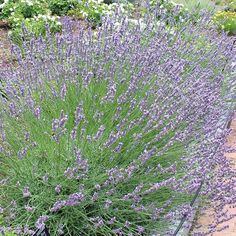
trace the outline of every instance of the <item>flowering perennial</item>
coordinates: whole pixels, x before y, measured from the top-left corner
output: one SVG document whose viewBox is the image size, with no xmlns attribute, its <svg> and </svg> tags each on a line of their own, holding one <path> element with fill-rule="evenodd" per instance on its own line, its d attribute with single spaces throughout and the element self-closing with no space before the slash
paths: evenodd
<svg viewBox="0 0 236 236">
<path fill-rule="evenodd" d="M 175 223 L 184 215 L 191 216 L 192 209 L 189 204 L 193 195 L 203 180 L 207 183 L 203 188 L 202 195 L 217 200 L 216 210 L 222 209 L 226 203 L 234 203 L 235 190 L 230 187 L 234 180 L 229 163 L 223 156 L 223 144 L 229 131 L 221 128 L 229 109 L 225 97 L 227 91 L 234 86 L 233 67 L 234 53 L 232 39 L 223 35 L 219 36 L 216 30 L 211 28 L 206 18 L 177 30 L 173 28 L 171 32 L 161 24 L 155 25 L 155 20 L 150 13 L 145 19 L 145 27 L 141 28 L 139 23 L 131 27 L 127 18 L 121 18 L 119 30 L 114 26 L 117 15 L 112 18 L 103 18 L 103 23 L 96 33 L 89 29 L 80 28 L 78 35 L 74 35 L 68 22 L 62 34 L 52 37 L 48 31 L 46 40 L 31 38 L 30 42 L 23 45 L 24 54 L 15 46 L 11 46 L 18 59 L 18 67 L 11 70 L 1 70 L 0 75 L 7 98 L 1 98 L 0 143 L 0 204 L 5 226 L 17 234 L 32 235 L 35 229 L 47 225 L 52 235 L 172 235 Z M 201 27 L 202 23 L 210 28 Z"/>
</svg>

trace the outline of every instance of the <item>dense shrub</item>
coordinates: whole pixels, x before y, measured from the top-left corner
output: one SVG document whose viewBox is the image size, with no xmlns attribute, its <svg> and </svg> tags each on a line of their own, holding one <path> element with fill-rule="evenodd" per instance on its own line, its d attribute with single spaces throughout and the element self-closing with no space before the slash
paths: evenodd
<svg viewBox="0 0 236 236">
<path fill-rule="evenodd" d="M 13 27 L 13 29 L 9 31 L 9 37 L 13 43 L 18 45 L 18 46 L 22 47 L 22 45 L 25 41 L 30 40 L 31 37 L 38 37 L 40 36 L 45 37 L 46 33 L 46 29 L 45 26 L 46 24 L 49 28 L 51 33 L 56 33 L 61 31 L 62 27 L 62 25 L 57 16 L 43 15 L 39 15 L 29 19 L 25 19 L 21 24 L 21 20 L 19 16 L 19 18 L 12 18 L 13 23 L 11 24 L 16 24 L 16 27 Z M 30 32 L 31 34 L 30 36 L 25 34 L 22 30 L 22 24 L 26 27 L 29 35 Z"/>
<path fill-rule="evenodd" d="M 12 29 L 10 33 L 15 44 L 22 45 L 22 24 L 24 23 L 28 28 L 34 36 L 43 35 L 46 33 L 42 26 L 46 23 L 50 28 L 52 32 L 60 32 L 61 28 L 60 22 L 57 16 L 61 16 L 68 15 L 73 17 L 77 19 L 86 19 L 93 23 L 95 27 L 101 23 L 101 17 L 108 15 L 113 15 L 118 5 L 119 5 L 123 15 L 134 10 L 133 4 L 129 3 L 125 0 L 120 3 L 115 3 L 107 4 L 102 0 L 84 0 L 80 1 L 72 0 L 67 1 L 61 0 L 48 0 L 50 1 L 42 0 L 5 0 L 0 6 L 1 12 L 0 19 L 8 20 L 7 21 Z"/>
<path fill-rule="evenodd" d="M 6 19 L 14 14 L 22 14 L 24 18 L 30 18 L 34 16 L 36 16 L 40 14 L 48 14 L 49 12 L 46 3 L 40 0 L 20 0 L 16 1 L 10 0 L 8 2 L 7 0 L 2 8 L 2 12 L 1 17 Z"/>
<path fill-rule="evenodd" d="M 228 6 L 230 11 L 232 11 L 236 12 L 236 1 L 235 0 L 231 2 L 230 2 L 229 6 Z"/>
<path fill-rule="evenodd" d="M 101 18 L 107 15 L 111 15 L 110 16 L 114 14 L 117 7 L 119 6 L 120 10 L 122 14 L 132 13 L 134 9 L 134 5 L 130 3 L 124 1 L 119 3 L 119 4 L 115 2 L 108 4 L 107 4 L 103 1 L 95 1 L 93 0 L 85 1 L 84 0 L 77 4 L 76 8 L 69 10 L 67 15 L 75 17 L 77 19 L 87 19 L 91 22 L 96 25 L 100 23 L 101 23 Z"/>
<path fill-rule="evenodd" d="M 18 0 L 14 1 L 10 0 L 9 1 L 5 1 L 1 8 L 2 9 L 1 18 L 6 20 L 11 28 L 11 31 L 9 32 L 10 36 L 14 43 L 21 45 L 25 39 L 23 36 L 22 28 L 22 24 L 26 25 L 28 29 L 35 37 L 41 35 L 45 35 L 45 23 L 49 26 L 52 32 L 59 32 L 61 29 L 61 25 L 57 16 L 52 16 L 47 2 L 43 0 Z"/>
<path fill-rule="evenodd" d="M 220 30 L 223 30 L 229 33 L 230 34 L 236 35 L 236 12 L 220 11 L 216 13 L 213 19 L 215 23 L 216 23 Z"/>
<path fill-rule="evenodd" d="M 57 0 L 49 0 L 48 3 L 49 8 L 53 14 L 57 15 L 59 16 L 64 15 L 71 9 L 75 8 L 78 1 L 72 0 L 67 1 Z"/>
<path fill-rule="evenodd" d="M 30 42 L 24 44 L 24 56 L 16 45 L 12 47 L 12 51 L 18 59 L 19 67 L 13 70 L 5 70 L 0 72 L 7 99 L 1 98 L 0 149 L 0 211 L 6 226 L 19 235 L 32 235 L 35 229 L 48 226 L 52 235 L 148 235 L 157 234 L 172 235 L 173 224 L 184 215 L 191 216 L 190 199 L 204 179 L 207 184 L 202 193 L 218 200 L 217 211 L 224 207 L 224 203 L 234 199 L 231 176 L 232 172 L 226 159 L 222 156 L 224 140 L 228 130 L 222 129 L 222 120 L 228 111 L 228 105 L 224 98 L 225 90 L 229 91 L 232 68 L 231 64 L 234 54 L 232 50 L 232 40 L 224 35 L 219 36 L 214 29 L 207 31 L 199 26 L 209 24 L 206 19 L 194 25 L 189 23 L 188 27 L 170 31 L 160 24 L 156 25 L 151 13 L 144 17 L 144 29 L 140 24 L 130 27 L 127 18 L 119 17 L 118 13 L 111 18 L 104 18 L 102 26 L 96 31 L 80 29 L 79 35 L 73 35 L 68 22 L 68 29 L 54 38 L 47 31 L 47 39 L 31 38 Z M 203 35 L 202 42 L 198 41 L 199 34 Z M 223 197 L 227 192 L 227 200 Z"/>
</svg>

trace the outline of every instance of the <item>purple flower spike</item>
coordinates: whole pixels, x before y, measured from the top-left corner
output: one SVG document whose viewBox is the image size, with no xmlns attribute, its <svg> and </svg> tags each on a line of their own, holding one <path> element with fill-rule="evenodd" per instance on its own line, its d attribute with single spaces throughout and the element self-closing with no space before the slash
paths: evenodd
<svg viewBox="0 0 236 236">
<path fill-rule="evenodd" d="M 40 107 L 36 107 L 34 111 L 34 114 L 37 119 L 40 119 L 41 114 L 41 110 Z"/>
<path fill-rule="evenodd" d="M 4 210 L 1 206 L 0 208 L 0 213 L 1 215 L 4 211 Z"/>
<path fill-rule="evenodd" d="M 63 85 L 61 89 L 60 95 L 62 100 L 64 101 L 67 93 L 67 88 L 66 84 L 63 84 Z"/>
<path fill-rule="evenodd" d="M 50 212 L 57 212 L 58 211 L 65 206 L 66 206 L 66 201 L 62 200 L 64 201 L 60 200 L 56 202 L 55 202 L 53 206 L 50 210 Z"/>
<path fill-rule="evenodd" d="M 31 192 L 29 191 L 29 187 L 25 187 L 23 190 L 23 196 L 24 198 L 28 198 L 32 196 Z"/>
<path fill-rule="evenodd" d="M 41 230 L 45 228 L 45 223 L 48 219 L 49 217 L 47 215 L 43 215 L 39 217 L 35 224 L 35 226 L 36 228 Z"/>
<path fill-rule="evenodd" d="M 61 187 L 62 189 L 61 185 L 57 185 L 55 188 L 55 191 L 58 193 L 62 192 L 61 191 Z"/>
<path fill-rule="evenodd" d="M 67 202 L 66 200 L 66 205 L 69 206 L 75 206 L 81 203 L 84 199 L 84 194 L 80 192 L 78 193 L 74 193 L 70 195 L 69 196 Z"/>
</svg>

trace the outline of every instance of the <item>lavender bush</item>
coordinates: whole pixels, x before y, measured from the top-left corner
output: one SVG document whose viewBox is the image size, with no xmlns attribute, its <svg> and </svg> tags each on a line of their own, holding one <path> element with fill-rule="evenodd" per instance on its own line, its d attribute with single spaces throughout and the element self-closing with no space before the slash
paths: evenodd
<svg viewBox="0 0 236 236">
<path fill-rule="evenodd" d="M 234 84 L 232 75 L 233 41 L 225 35 L 219 36 L 214 29 L 207 29 L 209 19 L 205 18 L 198 24 L 189 24 L 180 30 L 167 30 L 163 24 L 156 24 L 151 14 L 145 17 L 142 28 L 139 20 L 136 25 L 130 24 L 127 18 L 119 18 L 119 12 L 112 18 L 104 18 L 102 26 L 96 31 L 80 28 L 78 35 L 73 34 L 70 21 L 62 34 L 52 38 L 49 31 L 46 40 L 33 38 L 24 45 L 24 57 L 17 46 L 12 46 L 12 51 L 18 59 L 18 67 L 11 70 L 1 70 L 2 86 L 8 98 L 1 98 L 0 175 L 0 213 L 4 220 L 5 230 L 14 232 L 19 235 L 32 235 L 36 228 L 43 228 L 46 224 L 52 235 L 173 235 L 173 224 L 185 214 L 191 215 L 190 200 L 203 179 L 207 183 L 202 193 L 209 197 L 213 196 L 219 203 L 217 210 L 233 198 L 234 191 L 230 186 L 232 179 L 225 184 L 222 179 L 232 176 L 229 164 L 223 156 L 223 144 L 228 131 L 221 128 L 222 120 L 228 111 L 228 105 L 225 99 L 225 91 Z M 216 186 L 211 175 L 219 179 Z M 214 147 L 220 143 L 216 153 Z M 200 33 L 203 40 L 197 39 Z M 227 192 L 227 201 L 223 195 Z"/>
</svg>

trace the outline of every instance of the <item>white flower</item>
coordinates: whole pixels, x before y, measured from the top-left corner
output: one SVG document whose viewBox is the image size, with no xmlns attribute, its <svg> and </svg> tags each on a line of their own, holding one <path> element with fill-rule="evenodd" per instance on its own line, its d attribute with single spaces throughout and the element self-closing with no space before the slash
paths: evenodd
<svg viewBox="0 0 236 236">
<path fill-rule="evenodd" d="M 5 6 L 9 1 L 10 0 L 3 0 L 5 1 L 1 4 L 0 5 L 0 9 L 3 9 Z"/>
<path fill-rule="evenodd" d="M 87 17 L 88 15 L 88 13 L 83 11 L 81 11 L 83 17 Z"/>
</svg>

